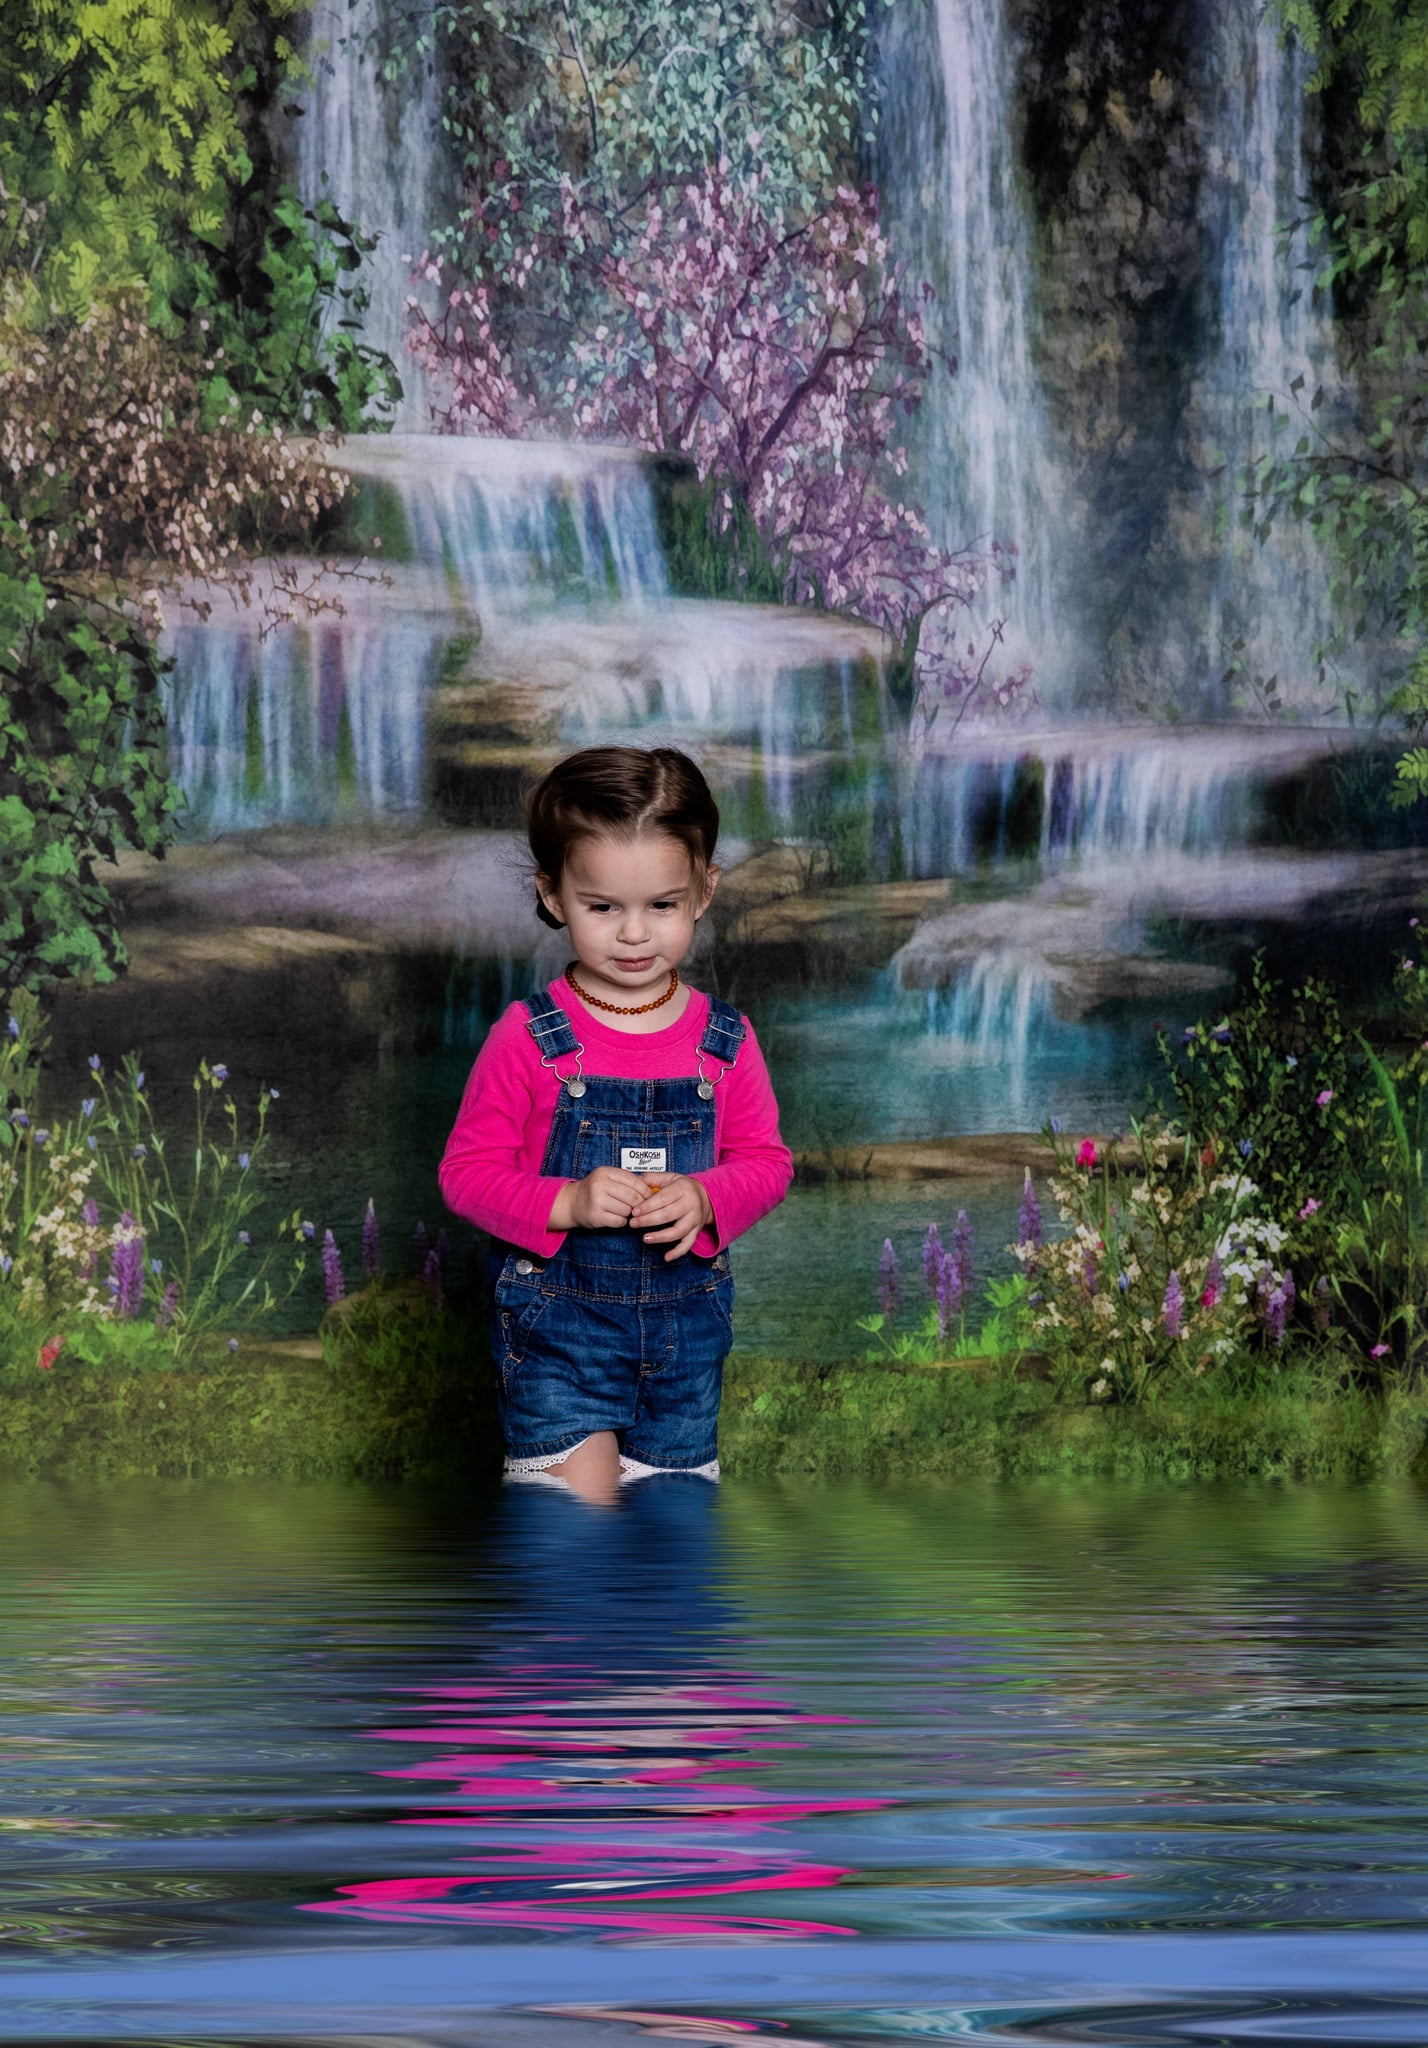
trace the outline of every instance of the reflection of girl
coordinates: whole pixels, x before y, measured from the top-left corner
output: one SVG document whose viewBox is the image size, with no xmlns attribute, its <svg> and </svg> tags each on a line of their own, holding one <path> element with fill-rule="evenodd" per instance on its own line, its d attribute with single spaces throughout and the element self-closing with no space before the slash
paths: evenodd
<svg viewBox="0 0 1428 2048">
<path fill-rule="evenodd" d="M 589 749 L 557 765 L 532 792 L 527 811 L 540 917 L 568 933 L 576 958 L 550 988 L 510 1008 L 491 1031 L 475 1064 L 440 1170 L 442 1191 L 455 1213 L 492 1233 L 498 1261 L 492 1320 L 509 1475 L 556 1474 L 591 1492 L 609 1491 L 619 1478 L 672 1470 L 717 1477 L 716 1424 L 733 1301 L 726 1246 L 784 1197 L 792 1171 L 766 1069 L 745 1017 L 681 983 L 677 972 L 715 888 L 718 812 L 699 768 L 677 750 Z"/>
<path fill-rule="evenodd" d="M 485 1531 L 487 1569 L 505 1595 L 480 1632 L 478 1654 L 461 1653 L 394 1697 L 384 1726 L 367 1731 L 382 1743 L 383 1816 L 401 1833 L 386 1840 L 388 1870 L 345 1884 L 308 1910 L 377 1924 L 509 1929 L 592 1939 L 788 1939 L 849 1935 L 855 1930 L 825 1910 L 825 1896 L 847 1873 L 799 1841 L 804 1828 L 883 1806 L 874 1798 L 822 1799 L 758 1782 L 770 1768 L 789 1761 L 827 1720 L 775 1696 L 729 1657 L 737 1617 L 721 1596 L 717 1552 L 720 1502 L 709 1488 L 641 1487 L 620 1516 L 574 1518 L 566 1501 L 526 1488 L 502 1496 Z M 412 1802 L 393 1813 L 392 1793 Z"/>
</svg>

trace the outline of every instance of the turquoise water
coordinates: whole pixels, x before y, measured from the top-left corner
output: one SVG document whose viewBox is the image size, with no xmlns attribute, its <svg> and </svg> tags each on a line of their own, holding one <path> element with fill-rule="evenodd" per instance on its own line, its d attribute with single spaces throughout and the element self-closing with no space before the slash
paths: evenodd
<svg viewBox="0 0 1428 2048">
<path fill-rule="evenodd" d="M 1428 1502 L 1414 1490 L 807 1489 L 649 1481 L 604 1513 L 542 1489 L 476 1492 L 317 1486 L 11 1487 L 0 1502 L 0 2030 L 4 2039 L 287 2039 L 569 2043 L 756 2038 L 819 2044 L 954 2040 L 1274 2043 L 1419 2041 L 1428 2036 L 1428 1868 L 1422 1794 L 1428 1750 Z"/>
</svg>

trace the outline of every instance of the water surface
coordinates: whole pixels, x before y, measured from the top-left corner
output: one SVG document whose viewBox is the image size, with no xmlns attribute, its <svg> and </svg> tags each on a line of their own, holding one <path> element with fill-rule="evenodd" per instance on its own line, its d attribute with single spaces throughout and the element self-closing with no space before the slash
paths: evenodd
<svg viewBox="0 0 1428 2048">
<path fill-rule="evenodd" d="M 907 1488 L 877 1492 L 650 1481 L 603 1514 L 551 1492 L 158 1484 L 97 1490 L 16 1485 L 0 1501 L 0 1907 L 4 2038 L 596 2040 L 770 2038 L 834 2043 L 939 2039 L 1361 2041 L 1428 2037 L 1428 1856 L 1424 1849 L 1428 1515 L 1416 1491 Z"/>
</svg>

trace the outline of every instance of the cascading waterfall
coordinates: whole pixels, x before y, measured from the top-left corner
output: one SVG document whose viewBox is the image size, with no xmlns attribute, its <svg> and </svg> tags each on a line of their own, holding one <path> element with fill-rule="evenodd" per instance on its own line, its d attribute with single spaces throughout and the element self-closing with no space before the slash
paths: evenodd
<svg viewBox="0 0 1428 2048">
<path fill-rule="evenodd" d="M 970 741 L 961 753 L 923 757 L 916 765 L 904 811 L 904 839 L 913 873 L 928 876 L 966 872 L 981 863 L 999 864 L 1009 857 L 1034 858 L 1045 864 L 1127 858 L 1142 861 L 1162 855 L 1203 856 L 1247 843 L 1256 815 L 1256 785 L 1264 766 L 1254 742 L 1197 735 L 1198 744 L 1157 736 L 1076 736 L 1068 733 L 990 752 Z"/>
<path fill-rule="evenodd" d="M 395 501 L 396 553 L 411 561 L 440 568 L 451 577 L 461 602 L 474 608 L 482 620 L 518 616 L 554 603 L 588 607 L 611 603 L 637 613 L 667 596 L 668 581 L 651 483 L 642 462 L 619 451 L 557 442 L 524 443 L 396 433 L 349 439 L 335 458 L 349 474 Z M 360 510 L 348 520 L 359 538 L 363 513 L 379 515 L 377 505 L 359 501 Z"/>
<path fill-rule="evenodd" d="M 429 245 L 434 230 L 454 212 L 442 149 L 442 85 L 433 56 L 412 54 L 397 85 L 385 82 L 381 72 L 390 48 L 392 10 L 381 0 L 325 0 L 312 13 L 306 52 L 314 82 L 295 127 L 298 188 L 307 207 L 327 201 L 377 243 L 360 273 L 370 295 L 363 340 L 390 355 L 402 380 L 404 395 L 395 424 L 417 430 L 429 423 L 429 398 L 423 376 L 405 350 L 408 297 L 435 305 L 432 287 L 411 282 L 411 265 Z"/>
<path fill-rule="evenodd" d="M 168 738 L 171 772 L 187 800 L 181 826 L 191 838 L 281 823 L 331 824 L 346 818 L 410 817 L 422 808 L 426 791 L 426 700 L 440 663 L 444 632 L 438 623 L 418 618 L 376 619 L 329 619 L 261 634 L 252 623 L 186 624 L 175 632 L 170 649 L 176 665 L 169 687 Z"/>
<path fill-rule="evenodd" d="M 1030 659 L 1044 702 L 1068 682 L 1076 653 L 1067 622 L 1068 582 L 1055 558 L 1055 536 L 1064 523 L 1044 397 L 1034 362 L 1031 240 L 1018 162 L 1015 83 L 1002 0 L 933 0 L 931 18 L 898 9 L 886 41 L 880 148 L 893 245 L 914 279 L 929 282 L 937 296 L 923 310 L 930 341 L 956 368 L 936 367 L 916 430 L 916 478 L 938 537 L 949 544 L 1007 542 L 1018 551 L 1015 583 L 985 591 L 975 614 L 982 633 L 992 617 L 1006 621 L 1006 660 Z"/>
<path fill-rule="evenodd" d="M 1310 65 L 1297 42 L 1282 45 L 1273 19 L 1234 0 L 1221 0 L 1213 48 L 1213 93 L 1218 117 L 1217 172 L 1227 196 L 1218 273 L 1217 342 L 1201 378 L 1208 431 L 1225 465 L 1211 492 L 1219 502 L 1206 513 L 1227 526 L 1211 583 L 1207 646 L 1216 675 L 1236 639 L 1244 642 L 1237 659 L 1252 678 L 1278 677 L 1280 694 L 1302 706 L 1314 703 L 1314 650 L 1330 632 L 1326 567 L 1310 531 L 1283 513 L 1265 543 L 1256 541 L 1238 525 L 1239 487 L 1245 466 L 1273 447 L 1267 401 L 1291 416 L 1290 443 L 1309 427 L 1312 395 L 1321 389 L 1332 406 L 1337 378 L 1330 316 L 1312 286 L 1306 210 L 1310 171 L 1306 156 L 1305 85 Z"/>
</svg>

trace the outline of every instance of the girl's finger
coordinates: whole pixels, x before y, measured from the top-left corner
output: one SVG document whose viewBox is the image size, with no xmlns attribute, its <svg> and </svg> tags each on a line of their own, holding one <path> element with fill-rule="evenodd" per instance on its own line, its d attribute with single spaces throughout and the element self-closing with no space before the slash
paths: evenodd
<svg viewBox="0 0 1428 2048">
<path fill-rule="evenodd" d="M 665 1254 L 665 1261 L 669 1262 L 682 1256 L 691 1248 L 698 1234 L 697 1228 L 688 1233 L 686 1237 Z"/>
</svg>

